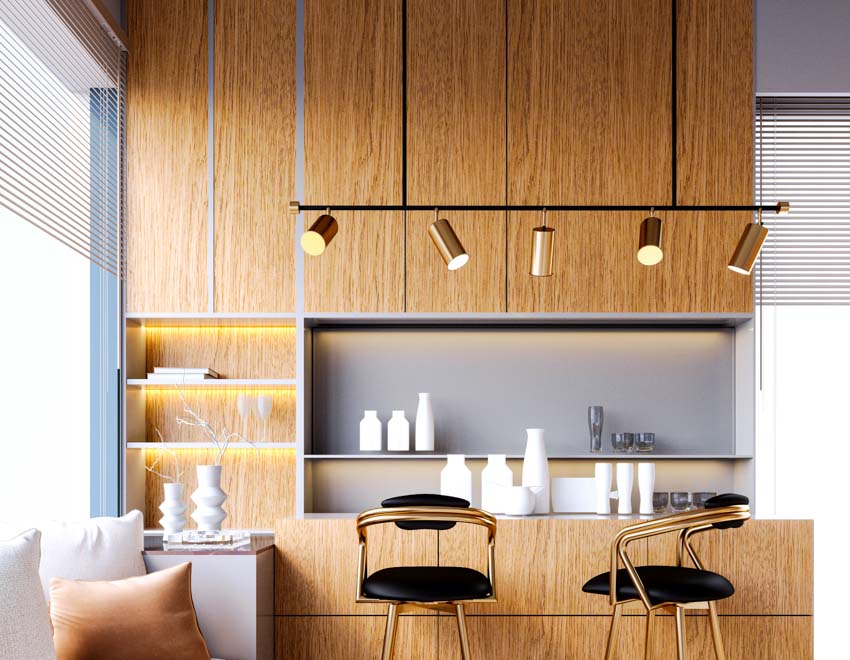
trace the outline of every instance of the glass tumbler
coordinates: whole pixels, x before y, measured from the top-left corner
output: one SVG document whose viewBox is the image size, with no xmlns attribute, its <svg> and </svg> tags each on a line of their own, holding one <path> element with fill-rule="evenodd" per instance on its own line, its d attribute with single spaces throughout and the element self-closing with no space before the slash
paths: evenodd
<svg viewBox="0 0 850 660">
<path fill-rule="evenodd" d="M 601 451 L 602 447 L 602 441 L 603 423 L 604 419 L 602 406 L 588 406 L 588 423 L 590 435 L 590 451 L 596 453 Z"/>
<path fill-rule="evenodd" d="M 656 513 L 662 513 L 667 511 L 668 502 L 668 498 L 669 494 L 666 492 L 653 492 L 653 511 Z"/>
<path fill-rule="evenodd" d="M 716 496 L 716 492 L 694 492 L 692 498 L 692 502 L 694 507 L 699 509 L 705 508 L 705 502 L 712 497 Z"/>
<path fill-rule="evenodd" d="M 611 442 L 612 448 L 615 453 L 625 453 L 627 449 L 625 442 L 625 434 L 621 433 L 611 433 Z"/>
<path fill-rule="evenodd" d="M 633 433 L 627 432 L 622 434 L 623 438 L 623 442 L 625 446 L 625 451 L 630 453 L 634 451 L 635 443 L 635 434 Z"/>
<path fill-rule="evenodd" d="M 650 452 L 654 451 L 655 445 L 655 433 L 642 432 L 642 433 L 635 433 L 635 448 L 636 452 Z"/>
<path fill-rule="evenodd" d="M 690 505 L 688 492 L 670 492 L 670 506 L 673 511 L 678 512 L 686 511 Z"/>
</svg>

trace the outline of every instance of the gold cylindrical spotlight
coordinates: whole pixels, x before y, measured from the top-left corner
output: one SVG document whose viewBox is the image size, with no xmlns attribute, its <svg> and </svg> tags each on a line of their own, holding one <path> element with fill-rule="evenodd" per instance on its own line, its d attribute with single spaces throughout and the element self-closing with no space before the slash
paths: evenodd
<svg viewBox="0 0 850 660">
<path fill-rule="evenodd" d="M 338 224 L 335 218 L 330 215 L 330 208 L 326 213 L 320 216 L 301 237 L 301 245 L 304 252 L 312 256 L 318 256 L 322 254 L 338 232 Z"/>
<path fill-rule="evenodd" d="M 752 270 L 759 255 L 763 244 L 768 234 L 768 229 L 763 226 L 761 222 L 761 210 L 758 211 L 758 223 L 750 223 L 745 229 L 728 264 L 728 268 L 734 272 L 745 275 L 751 274 Z"/>
<path fill-rule="evenodd" d="M 453 271 L 458 269 L 465 265 L 469 260 L 469 256 L 449 223 L 446 219 L 438 217 L 438 209 L 435 209 L 435 220 L 429 227 L 428 232 L 431 239 L 449 270 Z"/>
<path fill-rule="evenodd" d="M 533 229 L 532 241 L 533 241 L 530 272 L 531 275 L 537 277 L 547 277 L 553 275 L 554 247 L 554 240 L 555 230 L 546 225 L 546 209 L 542 209 L 542 225 Z"/>
<path fill-rule="evenodd" d="M 637 259 L 642 265 L 651 266 L 658 264 L 663 258 L 663 252 L 661 247 L 662 237 L 662 220 L 654 215 L 654 209 L 651 209 L 650 215 L 643 220 L 640 228 L 639 239 L 639 248 L 637 254 Z"/>
</svg>

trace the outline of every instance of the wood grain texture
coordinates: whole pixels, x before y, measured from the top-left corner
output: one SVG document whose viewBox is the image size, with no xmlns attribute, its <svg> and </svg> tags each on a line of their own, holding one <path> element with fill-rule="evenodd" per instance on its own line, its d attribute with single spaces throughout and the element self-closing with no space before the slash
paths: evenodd
<svg viewBox="0 0 850 660">
<path fill-rule="evenodd" d="M 295 501 L 295 451 L 288 449 L 274 449 L 230 448 L 222 461 L 222 488 L 229 496 L 223 507 L 228 514 L 223 524 L 225 529 L 273 529 L 277 520 L 294 515 Z M 190 498 L 191 493 L 197 488 L 196 466 L 214 464 L 215 449 L 181 449 L 175 451 L 184 473 L 183 477 L 185 500 L 189 507 L 187 513 L 188 529 L 195 529 L 195 523 L 189 516 L 196 509 Z M 146 471 L 145 508 L 145 527 L 149 529 L 159 529 L 158 520 L 162 515 L 158 508 L 163 500 L 163 478 Z M 144 449 L 146 465 L 150 466 L 160 453 L 155 449 Z"/>
<path fill-rule="evenodd" d="M 708 531 L 694 537 L 693 546 L 706 569 L 719 573 L 729 579 L 736 588 L 736 594 L 718 603 L 718 612 L 722 614 L 773 615 L 813 615 L 813 522 L 809 520 L 779 520 L 759 519 L 750 521 L 738 529 Z M 675 564 L 675 537 L 658 537 L 649 541 L 649 564 Z"/>
<path fill-rule="evenodd" d="M 332 212 L 339 224 L 339 232 L 322 255 L 317 257 L 305 256 L 305 312 L 404 312 L 404 220 L 402 212 Z M 320 213 L 304 213 L 305 223 L 308 227 Z"/>
<path fill-rule="evenodd" d="M 382 0 L 314 0 L 305 4 L 305 203 L 371 204 L 376 205 L 399 204 L 401 200 L 402 130 L 402 94 L 401 3 Z"/>
<path fill-rule="evenodd" d="M 411 0 L 408 5 L 408 200 L 414 204 L 504 204 L 506 192 L 505 13 L 505 3 L 491 0 Z"/>
<path fill-rule="evenodd" d="M 276 617 L 276 660 L 360 660 L 380 657 L 384 634 L 385 616 L 328 616 L 318 617 L 304 616 L 292 617 Z M 436 615 L 415 616 L 402 615 L 399 620 L 393 659 L 398 660 L 436 660 L 438 656 L 438 623 Z"/>
<path fill-rule="evenodd" d="M 128 31 L 133 41 L 133 49 L 128 58 L 127 95 L 127 309 L 136 312 L 187 312 L 208 311 L 207 268 L 207 8 L 205 0 L 128 0 L 126 10 Z"/>
<path fill-rule="evenodd" d="M 614 0 L 603 3 L 592 0 L 518 0 L 508 3 L 508 74 L 509 203 L 513 204 L 668 204 L 671 196 L 671 3 L 667 0 Z"/>
<path fill-rule="evenodd" d="M 657 212 L 664 222 L 662 244 L 665 256 L 661 263 L 652 267 L 641 266 L 636 257 L 640 224 L 647 213 L 635 212 L 550 212 L 547 223 L 556 229 L 554 275 L 545 279 L 529 276 L 533 227 L 540 225 L 540 215 L 534 212 L 510 213 L 508 228 L 508 311 L 517 312 L 751 312 L 753 306 L 751 281 L 728 270 L 727 265 L 741 232 L 749 220 L 749 213 Z"/>
<path fill-rule="evenodd" d="M 333 614 L 386 614 L 386 605 L 355 604 L 358 543 L 354 519 L 280 520 L 275 524 L 276 566 L 276 584 L 283 586 L 277 588 L 275 611 L 276 615 Z M 368 566 L 370 573 L 383 567 L 411 565 L 437 565 L 437 532 L 429 529 L 411 532 L 398 529 L 393 525 L 381 525 L 370 528 L 368 539 Z"/>
<path fill-rule="evenodd" d="M 409 212 L 407 223 L 407 312 L 502 312 L 506 310 L 506 270 L 505 240 L 506 224 L 504 212 L 463 212 L 441 213 L 441 217 L 447 218 L 470 256 L 468 263 L 456 272 L 448 270 L 428 235 L 428 228 L 435 218 L 433 212 Z"/>
<path fill-rule="evenodd" d="M 752 0 L 678 0 L 677 23 L 677 106 L 678 204 L 753 204 L 753 144 L 754 62 L 753 4 Z"/>
<path fill-rule="evenodd" d="M 215 248 L 214 275 L 215 312 L 280 312 L 295 310 L 295 240 L 296 220 L 287 213 L 287 203 L 295 194 L 295 0 L 218 0 L 215 5 L 215 193 Z"/>
<path fill-rule="evenodd" d="M 283 379 L 295 377 L 296 338 L 294 327 L 237 326 L 217 327 L 212 326 L 168 327 L 147 326 L 145 330 L 146 352 L 146 372 L 153 372 L 155 367 L 211 367 L 224 378 Z"/>
</svg>

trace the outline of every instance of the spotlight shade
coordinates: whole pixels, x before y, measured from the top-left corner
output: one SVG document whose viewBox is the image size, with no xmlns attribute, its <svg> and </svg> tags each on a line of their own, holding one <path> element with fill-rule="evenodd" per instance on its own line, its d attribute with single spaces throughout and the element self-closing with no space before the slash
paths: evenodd
<svg viewBox="0 0 850 660">
<path fill-rule="evenodd" d="M 547 277 L 553 275 L 554 247 L 554 242 L 555 230 L 547 226 L 541 226 L 533 228 L 533 245 L 531 261 L 530 274 L 536 277 Z"/>
<path fill-rule="evenodd" d="M 469 260 L 469 256 L 449 223 L 446 219 L 442 218 L 433 222 L 429 227 L 428 232 L 431 239 L 449 270 L 457 270 L 466 264 Z"/>
<path fill-rule="evenodd" d="M 649 266 L 658 264 L 663 258 L 663 252 L 661 247 L 662 235 L 662 222 L 660 218 L 653 216 L 649 216 L 643 220 L 640 228 L 639 241 L 639 249 L 637 253 L 637 259 L 642 265 Z"/>
<path fill-rule="evenodd" d="M 304 252 L 312 256 L 318 256 L 322 254 L 338 232 L 338 224 L 335 218 L 328 214 L 323 214 L 315 221 L 307 231 L 302 234 L 301 239 L 301 245 Z"/>
<path fill-rule="evenodd" d="M 750 223 L 745 229 L 729 262 L 728 268 L 734 272 L 746 275 L 750 275 L 758 257 L 763 244 L 768 234 L 768 229 L 760 224 L 754 223 Z"/>
</svg>

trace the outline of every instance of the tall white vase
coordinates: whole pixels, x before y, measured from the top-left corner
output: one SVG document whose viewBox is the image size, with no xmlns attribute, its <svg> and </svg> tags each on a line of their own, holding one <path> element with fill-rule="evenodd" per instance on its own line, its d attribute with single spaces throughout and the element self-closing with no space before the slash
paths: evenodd
<svg viewBox="0 0 850 660">
<path fill-rule="evenodd" d="M 450 455 L 447 456 L 447 463 L 441 472 L 440 479 L 440 491 L 442 495 L 447 495 L 461 498 L 472 503 L 472 475 L 470 470 L 465 464 L 465 455 Z"/>
<path fill-rule="evenodd" d="M 653 495 L 655 480 L 655 464 L 642 462 L 638 464 L 638 484 L 640 499 L 639 510 L 640 514 L 652 514 L 654 510 L 653 507 Z"/>
<path fill-rule="evenodd" d="M 226 501 L 228 495 L 220 488 L 222 467 L 218 465 L 197 465 L 198 488 L 193 492 L 191 498 L 198 508 L 190 516 L 196 521 L 198 530 L 205 531 L 221 529 L 221 525 L 227 514 L 221 505 Z"/>
<path fill-rule="evenodd" d="M 596 513 L 600 515 L 606 515 L 611 513 L 611 504 L 610 506 L 613 471 L 612 463 L 595 463 L 595 470 L 596 502 Z"/>
<path fill-rule="evenodd" d="M 377 416 L 377 411 L 373 410 L 365 410 L 363 419 L 360 422 L 359 429 L 360 433 L 359 440 L 360 451 L 380 451 L 382 444 L 382 425 L 380 420 Z"/>
<path fill-rule="evenodd" d="M 163 515 L 159 522 L 166 534 L 177 534 L 183 531 L 187 521 L 185 515 L 187 506 L 183 500 L 184 492 L 184 485 L 181 483 L 163 483 L 164 491 L 164 500 L 159 508 Z"/>
<path fill-rule="evenodd" d="M 393 410 L 391 419 L 388 423 L 388 451 L 408 451 L 410 447 L 410 426 L 408 421 L 405 417 L 405 410 Z"/>
<path fill-rule="evenodd" d="M 632 514 L 632 494 L 634 478 L 634 473 L 633 464 L 629 463 L 617 463 L 617 482 L 618 514 Z"/>
<path fill-rule="evenodd" d="M 418 451 L 433 451 L 435 447 L 434 436 L 434 418 L 430 393 L 419 393 L 419 402 L 415 422 L 415 449 Z"/>
<path fill-rule="evenodd" d="M 523 462 L 522 485 L 532 487 L 542 487 L 535 494 L 535 507 L 533 513 L 538 514 L 547 514 L 551 511 L 550 500 L 550 487 L 548 463 L 544 441 L 544 428 L 527 429 L 527 444 Z"/>
<path fill-rule="evenodd" d="M 481 474 L 481 508 L 492 513 L 506 513 L 506 508 L 505 500 L 509 489 L 513 484 L 513 473 L 506 463 L 506 455 L 488 455 L 488 462 Z"/>
</svg>

